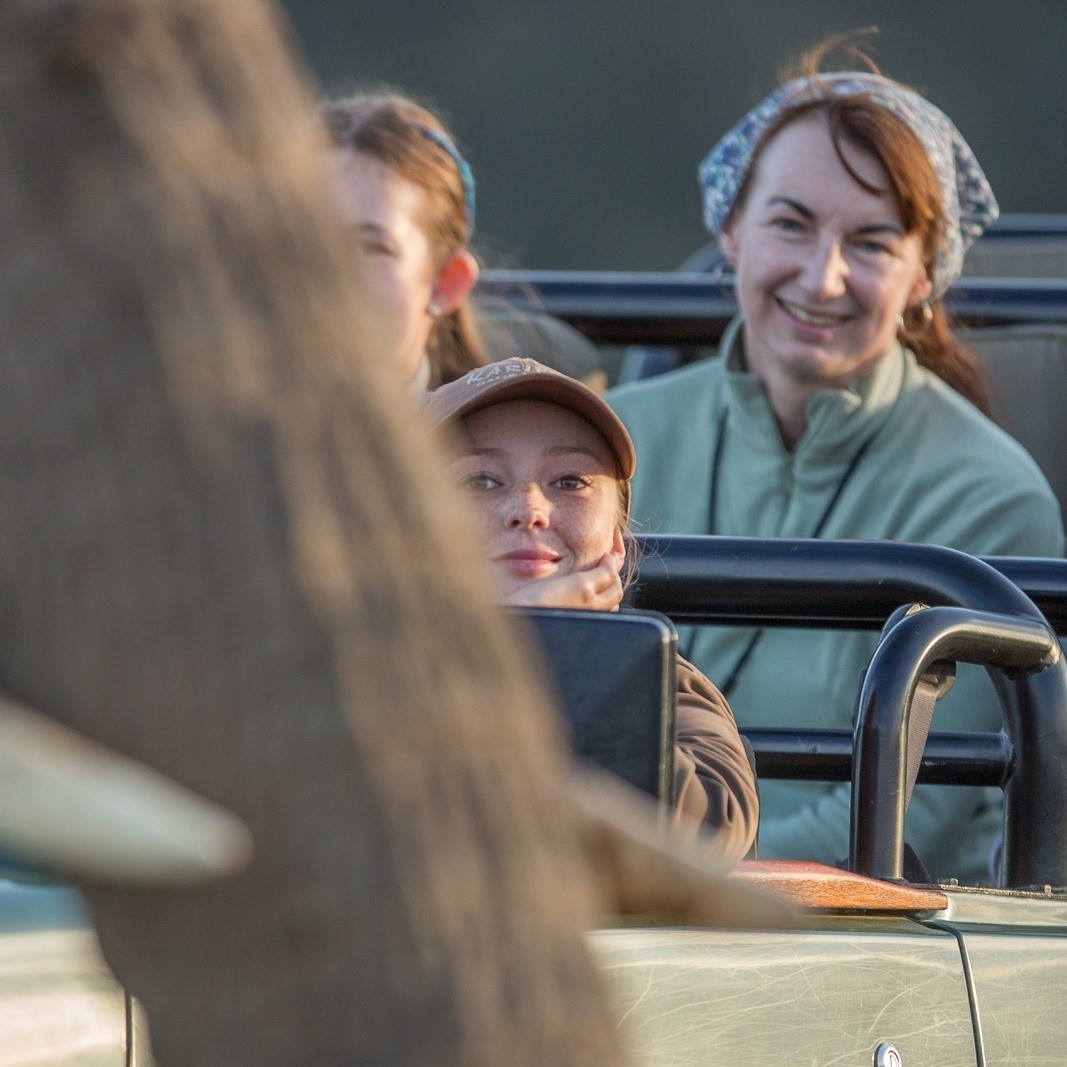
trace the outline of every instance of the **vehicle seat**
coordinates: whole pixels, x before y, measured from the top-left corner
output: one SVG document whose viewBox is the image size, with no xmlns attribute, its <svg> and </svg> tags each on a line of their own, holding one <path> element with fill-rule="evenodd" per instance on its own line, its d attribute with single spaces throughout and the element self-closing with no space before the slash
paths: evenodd
<svg viewBox="0 0 1067 1067">
<path fill-rule="evenodd" d="M 1026 221 L 1028 217 L 1006 215 L 1003 224 L 996 224 L 990 232 L 975 243 L 967 253 L 964 263 L 964 277 L 994 277 L 1062 279 L 1067 276 L 1067 231 L 1063 227 L 1063 216 L 1033 216 L 1034 228 L 1013 225 L 1013 220 Z"/>
<path fill-rule="evenodd" d="M 1067 376 L 1067 325 L 1050 324 L 979 328 L 961 331 L 959 337 L 982 361 L 989 372 L 987 381 L 994 416 L 997 422 L 1029 451 L 1043 471 L 1059 501 L 1063 514 L 1067 513 L 1067 424 L 1056 398 L 1065 395 Z"/>
<path fill-rule="evenodd" d="M 659 800 L 667 811 L 673 806 L 675 723 L 677 697 L 676 664 L 677 633 L 671 621 L 655 612 L 622 611 L 615 613 L 571 609 L 525 608 L 508 610 L 524 624 L 530 625 L 543 653 L 546 680 L 554 691 L 576 755 L 595 763 Z M 591 665 L 612 664 L 612 670 L 591 669 Z"/>
<path fill-rule="evenodd" d="M 571 325 L 544 311 L 485 303 L 479 305 L 479 325 L 490 359 L 495 362 L 512 357 L 531 358 L 582 382 L 600 394 L 607 388 L 608 378 L 603 359 L 596 345 Z"/>
</svg>

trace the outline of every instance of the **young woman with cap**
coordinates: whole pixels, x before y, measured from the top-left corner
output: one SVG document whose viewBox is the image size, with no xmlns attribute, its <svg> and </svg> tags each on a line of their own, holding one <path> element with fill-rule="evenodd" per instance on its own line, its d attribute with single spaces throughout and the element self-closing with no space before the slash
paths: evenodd
<svg viewBox="0 0 1067 1067">
<path fill-rule="evenodd" d="M 319 111 L 330 142 L 327 163 L 331 189 L 351 242 L 356 283 L 367 296 L 369 342 L 396 363 L 398 372 L 418 396 L 487 361 L 468 298 L 480 271 L 469 247 L 475 216 L 474 177 L 447 130 L 429 111 L 396 92 L 359 95 L 326 103 Z"/>
<path fill-rule="evenodd" d="M 974 554 L 1059 556 L 1065 548 L 1056 498 L 1028 454 L 985 416 L 985 397 L 974 362 L 949 331 L 939 299 L 960 272 L 964 250 L 998 214 L 987 180 L 956 127 L 924 97 L 872 70 L 820 74 L 821 48 L 812 53 L 799 76 L 783 84 L 724 137 L 699 168 L 707 222 L 734 273 L 740 313 L 723 338 L 720 357 L 608 394 L 643 458 L 633 486 L 635 516 L 652 531 L 740 536 L 892 539 L 948 545 Z M 859 673 L 873 653 L 873 635 L 707 627 L 686 636 L 682 645 L 696 664 L 718 676 L 743 725 L 849 728 Z M 988 881 L 989 845 L 999 825 L 999 791 L 920 786 L 912 797 L 907 826 L 909 840 L 935 876 Z M 838 862 L 848 853 L 849 785 L 771 781 L 762 784 L 761 855 Z M 999 712 L 992 688 L 978 668 L 961 667 L 955 689 L 939 707 L 935 730 L 998 730 Z"/>
<path fill-rule="evenodd" d="M 425 407 L 434 424 L 453 428 L 456 454 L 449 468 L 480 525 L 504 604 L 583 608 L 610 611 L 618 609 L 632 557 L 628 520 L 631 480 L 637 463 L 632 442 L 620 420 L 596 393 L 580 383 L 530 359 L 512 358 L 475 370 L 431 394 Z M 702 821 L 712 831 L 725 856 L 734 861 L 745 855 L 756 836 L 758 803 L 754 777 L 728 705 L 712 684 L 689 664 L 679 658 L 675 771 L 678 823 L 691 827 Z"/>
</svg>

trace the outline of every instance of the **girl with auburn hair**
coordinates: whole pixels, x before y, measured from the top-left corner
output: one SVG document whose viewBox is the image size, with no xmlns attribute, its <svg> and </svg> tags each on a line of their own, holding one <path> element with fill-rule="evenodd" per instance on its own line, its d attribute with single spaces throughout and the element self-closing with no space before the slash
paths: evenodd
<svg viewBox="0 0 1067 1067">
<path fill-rule="evenodd" d="M 983 413 L 989 409 L 974 360 L 951 334 L 939 299 L 960 273 L 965 249 L 997 217 L 997 205 L 981 168 L 954 123 L 918 93 L 884 76 L 856 49 L 868 69 L 819 73 L 824 57 L 844 40 L 836 37 L 808 53 L 797 75 L 786 81 L 724 136 L 699 168 L 706 222 L 733 271 L 739 313 L 723 337 L 719 356 L 607 395 L 632 434 L 642 464 L 633 481 L 633 516 L 650 531 L 760 537 L 889 539 L 945 545 L 977 555 L 1062 556 L 1065 537 L 1057 500 L 1031 457 Z M 717 627 L 691 631 L 683 640 L 688 660 L 721 682 L 742 727 L 784 725 L 850 729 L 859 673 L 871 658 L 877 637 L 866 633 Z M 914 791 L 907 819 L 907 837 L 934 876 L 988 882 L 991 845 L 1000 828 L 1002 799 L 997 789 L 921 786 Z M 761 785 L 761 855 L 838 863 L 848 854 L 849 784 L 771 780 Z M 985 672 L 961 664 L 953 691 L 938 706 L 938 731 L 999 730 L 999 706 Z"/>
<path fill-rule="evenodd" d="M 475 217 L 474 177 L 447 129 L 430 111 L 397 92 L 360 94 L 324 103 L 319 112 L 329 140 L 328 165 L 333 194 L 351 241 L 356 282 L 367 295 L 369 343 L 395 361 L 399 372 L 418 395 L 487 362 L 468 297 L 478 278 L 478 265 L 469 248 Z"/>
</svg>

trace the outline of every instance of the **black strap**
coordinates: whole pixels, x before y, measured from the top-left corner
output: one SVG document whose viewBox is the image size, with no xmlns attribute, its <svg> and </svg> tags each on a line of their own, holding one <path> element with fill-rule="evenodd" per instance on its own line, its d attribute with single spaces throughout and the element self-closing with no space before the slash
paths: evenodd
<svg viewBox="0 0 1067 1067">
<path fill-rule="evenodd" d="M 906 813 L 917 777 L 931 725 L 934 708 L 937 701 L 946 694 L 953 683 L 955 675 L 955 665 L 948 661 L 938 661 L 932 665 L 920 680 L 912 697 L 908 723 L 906 757 L 906 777 L 904 797 L 904 809 Z"/>
<path fill-rule="evenodd" d="M 908 720 L 906 756 L 906 777 L 903 801 L 903 814 L 906 815 L 929 734 L 935 704 L 951 688 L 955 675 L 955 664 L 948 661 L 938 661 L 932 665 L 922 677 L 912 696 Z M 921 859 L 910 845 L 904 841 L 903 872 L 904 879 L 913 884 L 930 884 L 932 879 Z"/>
<path fill-rule="evenodd" d="M 921 681 L 913 694 L 909 719 L 906 755 L 906 778 L 904 798 L 905 812 L 915 784 L 931 722 L 938 691 L 936 686 L 925 681 Z"/>
<path fill-rule="evenodd" d="M 729 409 L 724 407 L 720 417 L 712 459 L 707 528 L 708 534 L 715 534 L 715 521 L 724 442 L 727 430 Z M 874 434 L 865 440 L 855 452 L 809 537 L 819 539 L 845 488 L 874 438 Z M 736 686 L 744 669 L 763 636 L 765 629 L 761 627 L 753 633 L 734 665 L 719 688 L 726 699 Z M 691 659 L 696 635 L 695 629 L 687 641 L 682 652 L 684 658 Z"/>
</svg>

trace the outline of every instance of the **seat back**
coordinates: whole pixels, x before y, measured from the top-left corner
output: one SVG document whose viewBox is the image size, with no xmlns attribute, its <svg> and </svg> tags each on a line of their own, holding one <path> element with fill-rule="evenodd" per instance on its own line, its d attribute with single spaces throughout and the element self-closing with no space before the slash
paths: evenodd
<svg viewBox="0 0 1067 1067">
<path fill-rule="evenodd" d="M 1059 399 L 1067 397 L 1067 325 L 1048 324 L 993 327 L 961 331 L 960 338 L 982 361 L 988 369 L 992 409 L 997 422 L 1029 451 L 1043 471 L 1058 499 L 1063 513 L 1067 515 L 1067 423 Z"/>
<path fill-rule="evenodd" d="M 627 782 L 669 805 L 673 803 L 673 754 L 675 731 L 677 633 L 669 620 L 655 612 L 606 613 L 556 609 L 520 609 L 516 611 L 532 624 L 545 654 L 547 676 L 555 690 L 576 754 L 617 774 Z"/>
<path fill-rule="evenodd" d="M 598 392 L 603 392 L 609 383 L 603 357 L 595 344 L 566 322 L 543 311 L 532 308 L 519 308 L 482 299 L 478 305 L 480 327 L 490 360 L 497 361 L 512 357 L 531 358 L 580 381 Z"/>
<path fill-rule="evenodd" d="M 1061 279 L 1067 276 L 1067 217 L 1062 214 L 1008 214 L 1002 216 L 967 252 L 963 267 L 964 277 L 997 277 Z"/>
</svg>

